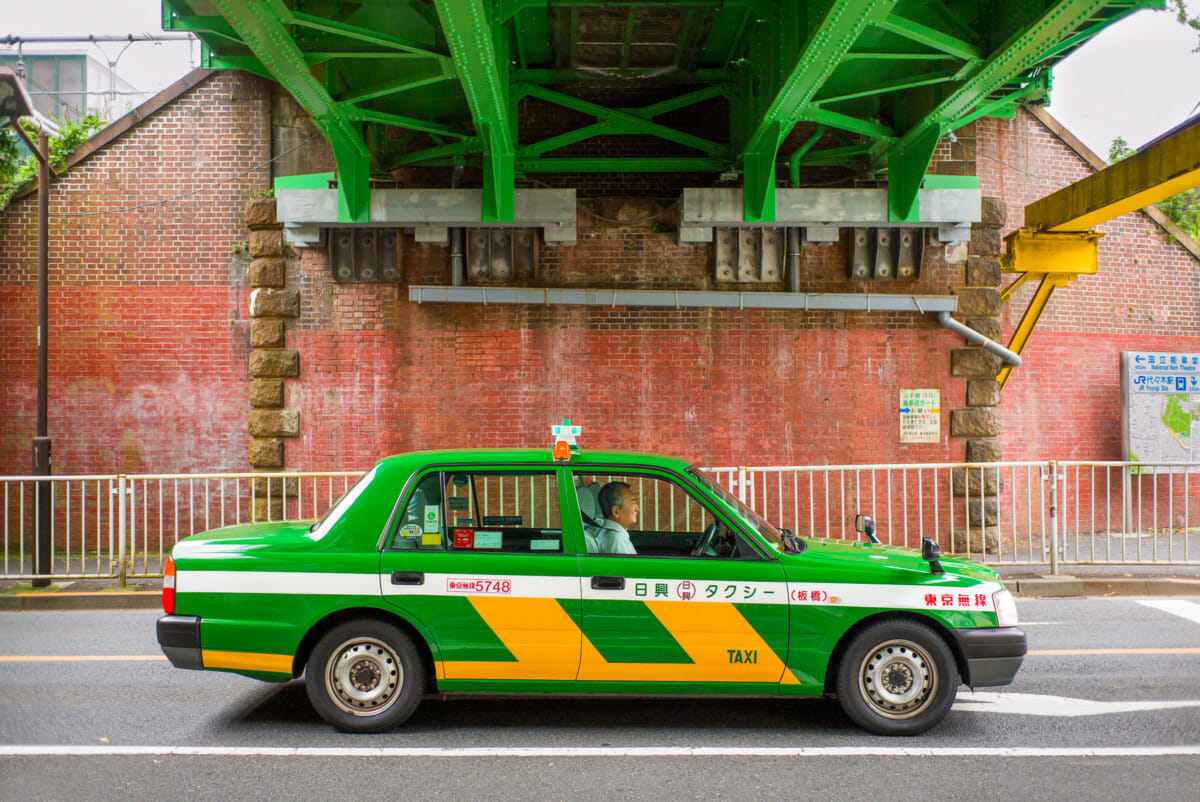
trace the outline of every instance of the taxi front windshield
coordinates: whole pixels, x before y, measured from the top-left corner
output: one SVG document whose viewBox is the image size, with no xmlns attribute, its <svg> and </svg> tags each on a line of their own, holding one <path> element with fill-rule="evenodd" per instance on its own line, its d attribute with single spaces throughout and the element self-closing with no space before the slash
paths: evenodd
<svg viewBox="0 0 1200 802">
<path fill-rule="evenodd" d="M 791 533 L 776 527 L 744 503 L 718 482 L 714 478 L 709 472 L 693 465 L 688 472 L 734 509 L 746 523 L 750 525 L 776 548 L 783 552 L 798 552 L 804 549 L 803 543 Z"/>
<path fill-rule="evenodd" d="M 377 466 L 367 472 L 327 510 L 325 514 L 311 525 L 308 537 L 313 540 L 319 540 L 330 530 L 370 484 L 377 474 Z"/>
</svg>

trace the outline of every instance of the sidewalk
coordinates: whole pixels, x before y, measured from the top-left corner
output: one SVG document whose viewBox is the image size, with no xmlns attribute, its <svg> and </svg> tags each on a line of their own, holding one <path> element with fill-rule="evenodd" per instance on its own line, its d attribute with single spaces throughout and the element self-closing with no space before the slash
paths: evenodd
<svg viewBox="0 0 1200 802">
<path fill-rule="evenodd" d="M 1200 596 L 1200 566 L 1123 566 L 1120 573 L 1111 566 L 1071 566 L 1072 573 L 1054 576 L 1039 574 L 1029 568 L 999 569 L 1004 583 L 1015 596 L 1049 598 L 1121 596 Z M 0 612 L 33 611 L 151 609 L 161 606 L 161 579 L 131 580 L 123 590 L 115 579 L 84 579 L 55 581 L 47 588 L 33 589 L 27 581 L 0 579 Z"/>
</svg>

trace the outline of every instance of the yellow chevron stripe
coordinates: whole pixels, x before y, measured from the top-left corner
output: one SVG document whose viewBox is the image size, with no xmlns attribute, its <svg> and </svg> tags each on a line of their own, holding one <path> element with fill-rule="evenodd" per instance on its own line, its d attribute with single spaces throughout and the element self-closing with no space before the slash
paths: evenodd
<svg viewBox="0 0 1200 802">
<path fill-rule="evenodd" d="M 583 633 L 555 599 L 470 596 L 470 603 L 515 658 L 517 662 L 479 661 L 443 661 L 439 678 L 451 679 L 574 680 L 579 668 L 578 655 Z"/>
<path fill-rule="evenodd" d="M 646 601 L 647 606 L 693 660 L 691 664 L 663 663 L 608 663 L 589 641 L 584 640 L 579 679 L 586 681 L 718 682 L 754 682 L 799 684 L 768 645 L 732 604 L 699 604 L 681 601 Z M 730 663 L 730 650 L 754 651 L 755 663 Z"/>
<path fill-rule="evenodd" d="M 224 669 L 258 671 L 292 675 L 293 656 L 285 654 L 258 653 L 202 650 L 202 662 L 205 669 Z"/>
</svg>

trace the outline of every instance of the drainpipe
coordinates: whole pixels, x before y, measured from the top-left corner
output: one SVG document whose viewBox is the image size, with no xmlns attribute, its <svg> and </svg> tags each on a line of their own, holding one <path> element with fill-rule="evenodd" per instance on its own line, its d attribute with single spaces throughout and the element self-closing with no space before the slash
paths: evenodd
<svg viewBox="0 0 1200 802">
<path fill-rule="evenodd" d="M 1019 355 L 989 338 L 953 319 L 949 312 L 941 311 L 937 313 L 939 325 L 960 335 L 973 344 L 980 345 L 986 350 L 1000 357 L 1004 363 L 1012 367 L 1017 367 L 1021 365 L 1022 361 Z"/>
<path fill-rule="evenodd" d="M 787 228 L 787 265 L 790 291 L 797 294 L 800 290 L 800 259 L 801 253 L 800 228 Z"/>
<path fill-rule="evenodd" d="M 463 286 L 465 279 L 464 228 L 451 228 L 450 236 L 451 286 Z M 451 188 L 456 189 L 464 171 L 464 166 L 460 164 L 454 167 L 451 179 Z"/>
</svg>

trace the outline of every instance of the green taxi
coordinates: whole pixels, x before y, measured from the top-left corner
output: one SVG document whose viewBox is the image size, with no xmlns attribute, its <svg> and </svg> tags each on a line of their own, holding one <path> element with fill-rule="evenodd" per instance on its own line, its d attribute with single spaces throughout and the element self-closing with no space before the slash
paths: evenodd
<svg viewBox="0 0 1200 802">
<path fill-rule="evenodd" d="M 238 525 L 192 536 L 176 544 L 168 564 L 156 637 L 175 667 L 227 671 L 277 683 L 304 675 L 311 704 L 327 722 L 344 731 L 379 732 L 406 721 L 427 693 L 836 696 L 852 721 L 879 734 L 915 734 L 931 728 L 948 713 L 960 682 L 976 687 L 1011 683 L 1027 649 L 1012 597 L 987 566 L 940 554 L 930 540 L 923 552 L 873 543 L 869 518 L 861 522 L 869 539 L 847 541 L 799 537 L 768 522 L 695 466 L 679 459 L 638 453 L 574 451 L 561 441 L 555 449 L 432 451 L 393 456 L 376 464 L 319 521 Z"/>
</svg>

